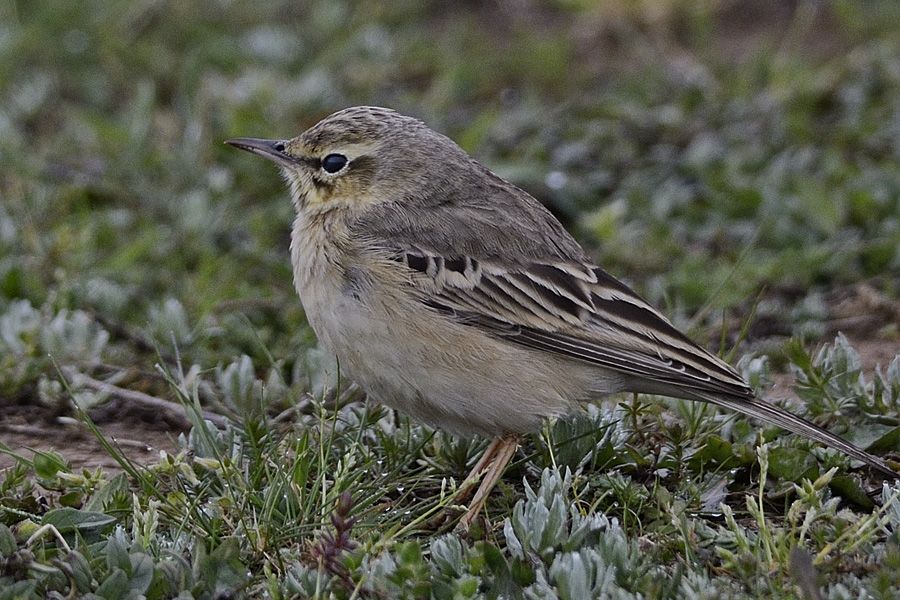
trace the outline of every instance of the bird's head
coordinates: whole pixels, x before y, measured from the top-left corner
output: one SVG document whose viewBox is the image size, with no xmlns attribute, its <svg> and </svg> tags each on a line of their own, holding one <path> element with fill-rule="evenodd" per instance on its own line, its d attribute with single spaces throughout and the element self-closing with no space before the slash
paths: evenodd
<svg viewBox="0 0 900 600">
<path fill-rule="evenodd" d="M 252 138 L 235 138 L 226 143 L 277 162 L 291 187 L 293 198 L 298 210 L 358 209 L 375 203 L 408 201 L 431 193 L 448 184 L 447 178 L 464 176 L 460 169 L 471 169 L 474 162 L 450 139 L 431 130 L 420 121 L 389 109 L 374 107 L 352 107 L 332 114 L 293 139 L 275 140 Z"/>
</svg>

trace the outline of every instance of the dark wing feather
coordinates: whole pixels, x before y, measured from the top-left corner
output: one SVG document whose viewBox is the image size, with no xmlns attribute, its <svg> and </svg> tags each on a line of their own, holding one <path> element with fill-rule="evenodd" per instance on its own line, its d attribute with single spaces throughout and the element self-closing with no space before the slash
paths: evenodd
<svg viewBox="0 0 900 600">
<path fill-rule="evenodd" d="M 443 259 L 411 252 L 399 254 L 411 270 L 423 275 L 410 279 L 428 304 L 460 320 L 514 343 L 592 363 L 632 376 L 637 382 L 651 381 L 678 397 L 695 391 L 731 395 L 744 398 L 752 397 L 752 392 L 730 366 L 692 342 L 638 296 L 599 268 L 585 265 L 533 263 L 523 267 L 505 268 L 491 261 L 476 261 L 478 267 L 448 274 L 445 264 L 452 260 L 470 264 L 470 259 Z"/>
<path fill-rule="evenodd" d="M 728 364 L 691 341 L 627 286 L 591 263 L 578 244 L 543 206 L 527 194 L 474 163 L 481 176 L 459 179 L 439 197 L 433 195 L 405 200 L 402 211 L 390 203 L 373 208 L 350 225 L 351 237 L 381 248 L 385 256 L 403 262 L 409 270 L 409 283 L 424 305 L 462 323 L 514 343 L 610 369 L 629 376 L 633 391 L 646 391 L 713 403 L 782 427 L 842 451 L 891 477 L 897 475 L 886 463 L 808 421 L 754 397 L 749 387 Z M 471 199 L 491 197 L 490 205 Z"/>
<path fill-rule="evenodd" d="M 744 381 L 729 365 L 691 341 L 625 285 L 597 267 L 585 265 L 535 263 L 511 269 L 468 257 L 438 257 L 417 252 L 398 252 L 392 255 L 410 268 L 410 281 L 426 305 L 455 320 L 516 344 L 585 362 L 630 376 L 634 391 L 649 391 L 716 404 L 752 416 L 833 447 L 892 477 L 897 475 L 885 462 L 809 421 L 756 398 Z"/>
</svg>

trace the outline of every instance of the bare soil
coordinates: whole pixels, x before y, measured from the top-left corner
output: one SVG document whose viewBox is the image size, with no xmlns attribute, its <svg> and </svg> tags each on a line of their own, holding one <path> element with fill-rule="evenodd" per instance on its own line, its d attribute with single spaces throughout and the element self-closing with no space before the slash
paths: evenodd
<svg viewBox="0 0 900 600">
<path fill-rule="evenodd" d="M 25 407 L 4 408 L 0 423 L 0 441 L 17 454 L 27 459 L 31 459 L 35 451 L 54 451 L 60 454 L 76 469 L 101 467 L 115 471 L 121 468 L 103 448 L 87 426 L 70 418 L 54 417 L 49 409 L 34 405 Z M 177 437 L 182 431 L 162 422 L 156 423 L 134 418 L 126 410 L 97 423 L 107 439 L 116 443 L 123 453 L 132 460 L 140 464 L 149 464 L 158 460 L 161 449 L 173 454 L 177 447 Z M 7 454 L 0 454 L 0 470 L 12 466 L 16 460 Z"/>
</svg>

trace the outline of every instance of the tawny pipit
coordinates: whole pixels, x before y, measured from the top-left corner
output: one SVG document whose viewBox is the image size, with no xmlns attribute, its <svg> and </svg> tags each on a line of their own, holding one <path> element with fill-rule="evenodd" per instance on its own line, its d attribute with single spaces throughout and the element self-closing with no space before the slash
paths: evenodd
<svg viewBox="0 0 900 600">
<path fill-rule="evenodd" d="M 418 121 L 381 107 L 354 107 L 333 114 L 299 136 L 289 140 L 233 139 L 227 143 L 277 162 L 288 181 L 297 214 L 290 242 L 295 285 L 310 323 L 324 348 L 338 356 L 343 370 L 375 398 L 433 426 L 461 434 L 478 433 L 496 438 L 472 474 L 488 471 L 462 524 L 469 524 L 516 449 L 516 435 L 538 429 L 544 418 L 568 414 L 580 403 L 618 392 L 644 392 L 713 403 L 766 421 L 835 448 L 891 477 L 895 475 L 886 463 L 808 421 L 758 399 L 731 366 L 692 342 L 628 287 L 598 267 L 556 219 L 530 195 L 489 171 L 447 138 Z"/>
</svg>

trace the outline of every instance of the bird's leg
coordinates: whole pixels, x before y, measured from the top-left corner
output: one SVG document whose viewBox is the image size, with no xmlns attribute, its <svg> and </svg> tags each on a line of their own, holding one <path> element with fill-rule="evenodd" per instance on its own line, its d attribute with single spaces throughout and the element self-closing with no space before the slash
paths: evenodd
<svg viewBox="0 0 900 600">
<path fill-rule="evenodd" d="M 462 503 L 466 501 L 470 495 L 475 485 L 478 481 L 482 473 L 491 463 L 498 449 L 502 442 L 503 437 L 499 437 L 493 439 L 483 453 L 475 465 L 463 481 L 460 487 L 453 498 L 456 503 Z"/>
<path fill-rule="evenodd" d="M 502 442 L 503 437 L 498 437 L 493 439 L 483 452 L 475 465 L 463 480 L 453 496 L 452 501 L 453 505 L 460 505 L 465 504 L 473 492 L 482 474 L 489 466 L 492 462 L 495 455 Z M 451 517 L 449 513 L 443 512 L 432 518 L 429 522 L 429 527 L 437 529 L 443 526 Z"/>
<path fill-rule="evenodd" d="M 519 443 L 519 437 L 515 435 L 506 435 L 494 440 L 488 448 L 482 458 L 473 470 L 473 474 L 477 476 L 478 470 L 485 467 L 482 463 L 487 464 L 486 456 L 490 452 L 490 463 L 465 515 L 460 520 L 456 529 L 463 532 L 467 531 L 484 504 L 491 491 L 501 477 L 510 460 L 514 455 Z"/>
</svg>

